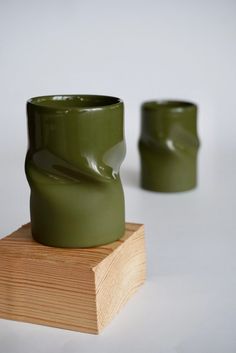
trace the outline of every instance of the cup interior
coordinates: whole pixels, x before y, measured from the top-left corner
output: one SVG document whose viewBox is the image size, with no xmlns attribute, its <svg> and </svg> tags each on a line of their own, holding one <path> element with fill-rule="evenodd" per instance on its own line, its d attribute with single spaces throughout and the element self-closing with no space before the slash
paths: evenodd
<svg viewBox="0 0 236 353">
<path fill-rule="evenodd" d="M 35 97 L 28 100 L 28 104 L 29 103 L 33 105 L 49 108 L 60 109 L 81 109 L 98 108 L 115 105 L 121 103 L 120 99 L 115 97 L 98 95 L 54 95 L 52 96 L 47 96 Z"/>
<path fill-rule="evenodd" d="M 197 106 L 193 103 L 185 101 L 171 100 L 159 100 L 155 101 L 151 101 L 143 103 L 142 107 L 145 109 L 151 109 L 155 110 L 162 109 L 183 109 L 196 107 Z"/>
</svg>

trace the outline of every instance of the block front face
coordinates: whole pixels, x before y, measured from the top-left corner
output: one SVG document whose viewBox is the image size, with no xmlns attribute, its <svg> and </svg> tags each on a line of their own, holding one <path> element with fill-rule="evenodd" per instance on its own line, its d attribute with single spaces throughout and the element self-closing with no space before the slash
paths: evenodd
<svg viewBox="0 0 236 353">
<path fill-rule="evenodd" d="M 144 280 L 145 274 L 145 258 L 143 228 L 138 225 L 126 225 L 126 233 L 121 240 L 107 245 L 89 249 L 61 249 L 44 246 L 35 242 L 31 236 L 30 225 L 26 225 L 6 238 L 0 240 L 0 317 L 2 318 L 63 328 L 82 332 L 97 333 L 107 324 Z"/>
<path fill-rule="evenodd" d="M 45 259 L 19 257 L 19 258 L 11 257 L 5 252 L 1 253 L 1 241 L 0 243 L 0 317 L 16 320 L 81 331 L 95 333 L 97 332 L 96 306 L 94 279 L 94 273 L 89 267 L 83 266 L 77 266 L 49 258 Z"/>
</svg>

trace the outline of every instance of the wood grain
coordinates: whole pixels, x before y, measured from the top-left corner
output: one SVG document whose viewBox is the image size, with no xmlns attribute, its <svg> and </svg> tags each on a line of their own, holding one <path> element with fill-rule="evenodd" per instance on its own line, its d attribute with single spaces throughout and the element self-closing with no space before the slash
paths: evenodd
<svg viewBox="0 0 236 353">
<path fill-rule="evenodd" d="M 32 239 L 30 224 L 25 225 L 10 235 L 0 240 L 0 317 L 3 318 L 39 324 L 90 333 L 99 333 L 107 325 L 144 281 L 146 273 L 146 259 L 144 239 L 144 225 L 127 223 L 125 234 L 119 241 L 94 248 L 76 249 L 66 249 L 49 247 L 39 244 Z"/>
</svg>

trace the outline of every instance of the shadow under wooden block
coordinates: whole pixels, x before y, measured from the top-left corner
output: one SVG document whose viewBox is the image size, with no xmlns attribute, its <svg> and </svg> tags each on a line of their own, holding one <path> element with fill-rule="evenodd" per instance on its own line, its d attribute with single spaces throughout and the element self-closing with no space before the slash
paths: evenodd
<svg viewBox="0 0 236 353">
<path fill-rule="evenodd" d="M 145 280 L 146 270 L 146 259 L 144 239 L 144 225 L 127 223 L 125 234 L 120 240 L 110 244 L 93 248 L 75 249 L 55 248 L 42 245 L 32 240 L 30 224 L 25 225 L 10 235 L 0 240 L 0 318 L 39 324 L 95 334 L 99 333 L 112 319 Z"/>
</svg>

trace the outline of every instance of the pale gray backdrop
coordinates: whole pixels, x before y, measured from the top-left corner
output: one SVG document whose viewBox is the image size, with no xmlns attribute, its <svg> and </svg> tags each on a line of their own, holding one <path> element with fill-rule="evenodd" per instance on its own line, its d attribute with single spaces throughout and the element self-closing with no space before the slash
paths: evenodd
<svg viewBox="0 0 236 353">
<path fill-rule="evenodd" d="M 0 120 L 0 238 L 29 220 L 29 189 L 24 176 L 23 166 L 27 143 L 25 101 L 31 96 L 60 93 L 89 93 L 114 95 L 123 98 L 126 106 L 125 126 L 127 143 L 127 156 L 122 169 L 123 182 L 126 195 L 126 220 L 145 223 L 148 255 L 149 275 L 145 285 L 100 337 L 43 327 L 0 320 L 0 352 L 7 353 L 49 352 L 54 353 L 92 352 L 111 353 L 129 352 L 170 353 L 236 353 L 236 311 L 235 208 L 236 97 L 236 1 L 228 0 L 116 1 L 66 0 L 50 1 L 0 0 Z M 199 186 L 196 191 L 172 195 L 149 193 L 138 188 L 139 163 L 137 145 L 140 125 L 139 108 L 142 101 L 155 98 L 176 98 L 194 101 L 199 104 L 199 133 L 202 143 L 199 165 Z"/>
</svg>

